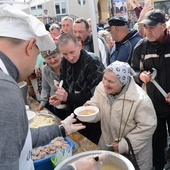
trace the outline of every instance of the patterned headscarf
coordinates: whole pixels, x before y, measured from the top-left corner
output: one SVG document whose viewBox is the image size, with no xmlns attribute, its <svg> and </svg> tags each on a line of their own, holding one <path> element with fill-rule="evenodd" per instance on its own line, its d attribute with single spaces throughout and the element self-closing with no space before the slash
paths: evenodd
<svg viewBox="0 0 170 170">
<path fill-rule="evenodd" d="M 134 70 L 131 68 L 129 64 L 125 62 L 116 61 L 112 63 L 105 69 L 107 69 L 113 71 L 115 75 L 116 75 L 122 84 L 125 85 L 129 82 L 129 79 L 130 77 L 135 75 L 136 74 Z"/>
</svg>

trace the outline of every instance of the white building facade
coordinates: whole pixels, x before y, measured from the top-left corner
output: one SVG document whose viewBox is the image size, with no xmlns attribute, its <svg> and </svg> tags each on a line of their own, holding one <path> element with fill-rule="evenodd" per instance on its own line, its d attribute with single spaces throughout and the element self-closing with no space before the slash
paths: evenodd
<svg viewBox="0 0 170 170">
<path fill-rule="evenodd" d="M 61 20 L 61 18 L 67 15 L 71 16 L 73 19 L 78 17 L 82 17 L 86 19 L 90 18 L 89 4 L 88 1 L 90 1 L 90 3 L 94 2 L 94 7 L 96 18 L 96 22 L 98 22 L 101 18 L 105 20 L 105 19 L 109 18 L 109 4 L 110 0 L 26 0 L 15 0 L 15 2 L 22 1 L 26 2 L 24 3 L 14 3 L 12 4 L 20 8 L 27 13 L 31 14 L 41 19 L 43 19 L 42 18 L 44 14 L 44 10 L 47 9 L 50 17 L 55 18 L 59 21 Z M 100 10 L 102 9 L 104 9 L 104 10 Z"/>
</svg>

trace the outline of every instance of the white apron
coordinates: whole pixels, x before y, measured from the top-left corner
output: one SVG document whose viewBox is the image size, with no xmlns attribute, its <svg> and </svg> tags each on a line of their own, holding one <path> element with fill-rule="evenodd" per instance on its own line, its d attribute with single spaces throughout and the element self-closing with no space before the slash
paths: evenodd
<svg viewBox="0 0 170 170">
<path fill-rule="evenodd" d="M 25 142 L 25 143 L 21 152 L 19 160 L 19 170 L 34 170 L 34 167 L 33 162 L 31 157 L 32 147 L 32 142 L 30 130 L 28 127 L 28 131 L 27 136 Z M 0 67 L 4 73 L 8 74 L 9 76 L 9 74 L 4 64 L 0 58 Z"/>
</svg>

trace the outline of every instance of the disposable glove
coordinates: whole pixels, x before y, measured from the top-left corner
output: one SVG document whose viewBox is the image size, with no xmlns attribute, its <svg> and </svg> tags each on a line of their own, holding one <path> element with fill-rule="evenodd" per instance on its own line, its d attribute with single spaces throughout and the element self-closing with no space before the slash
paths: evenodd
<svg viewBox="0 0 170 170">
<path fill-rule="evenodd" d="M 65 129 L 67 133 L 67 135 L 71 134 L 72 133 L 77 132 L 77 131 L 85 128 L 87 127 L 82 124 L 83 123 L 75 123 L 77 120 L 74 118 L 74 114 L 72 112 L 72 114 L 62 121 L 61 122 L 61 123 Z M 73 124 L 74 122 L 75 124 Z"/>
</svg>

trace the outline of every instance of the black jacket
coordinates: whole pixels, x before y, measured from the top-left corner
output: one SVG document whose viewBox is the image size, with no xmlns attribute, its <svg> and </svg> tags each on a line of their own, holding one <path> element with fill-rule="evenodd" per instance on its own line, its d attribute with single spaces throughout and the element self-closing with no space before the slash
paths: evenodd
<svg viewBox="0 0 170 170">
<path fill-rule="evenodd" d="M 156 42 L 150 42 L 146 39 L 142 39 L 136 46 L 134 50 L 133 58 L 132 59 L 132 63 L 134 70 L 139 72 L 144 70 L 148 71 L 153 72 L 152 68 L 155 68 L 157 71 L 157 75 L 155 79 L 160 85 L 167 93 L 170 92 L 170 36 L 168 33 L 167 36 L 165 40 L 160 43 Z M 165 102 L 165 98 L 158 90 L 153 84 L 154 83 L 150 82 L 146 84 L 146 88 L 147 92 L 151 99 L 154 105 L 157 115 L 165 117 L 168 116 L 170 117 L 170 105 Z"/>
</svg>

